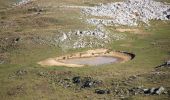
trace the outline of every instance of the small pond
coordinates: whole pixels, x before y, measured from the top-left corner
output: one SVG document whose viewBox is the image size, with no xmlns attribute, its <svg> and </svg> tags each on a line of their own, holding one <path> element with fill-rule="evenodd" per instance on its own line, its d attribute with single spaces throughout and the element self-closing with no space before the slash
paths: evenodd
<svg viewBox="0 0 170 100">
<path fill-rule="evenodd" d="M 20 2 L 24 0 L 14 0 L 15 3 L 19 3 Z"/>
<path fill-rule="evenodd" d="M 80 58 L 68 59 L 61 61 L 64 63 L 68 64 L 72 64 L 87 65 L 94 65 L 92 66 L 97 65 L 109 64 L 113 63 L 120 62 L 121 59 L 116 57 L 103 56 L 99 56 L 97 57 L 92 57 L 84 58 Z"/>
</svg>

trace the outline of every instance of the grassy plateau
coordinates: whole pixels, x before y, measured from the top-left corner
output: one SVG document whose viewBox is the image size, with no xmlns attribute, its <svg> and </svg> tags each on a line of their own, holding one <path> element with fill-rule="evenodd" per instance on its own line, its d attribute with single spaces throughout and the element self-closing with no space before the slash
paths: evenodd
<svg viewBox="0 0 170 100">
<path fill-rule="evenodd" d="M 92 29 L 95 27 L 82 21 L 80 18 L 85 19 L 81 13 L 80 9 L 59 7 L 59 6 L 64 5 L 89 6 L 94 6 L 100 3 L 109 3 L 123 0 L 36 0 L 23 6 L 13 7 L 14 2 L 18 0 L 0 0 L 0 99 L 3 100 L 170 100 L 170 68 L 154 68 L 159 65 L 160 65 L 166 61 L 170 60 L 170 21 L 156 21 L 154 20 L 150 22 L 151 26 L 141 25 L 136 27 L 118 26 L 119 27 L 114 26 L 106 27 L 111 33 L 122 33 L 126 35 L 126 39 L 110 42 L 103 48 L 119 51 L 126 51 L 135 54 L 135 58 L 132 60 L 125 63 L 119 63 L 96 66 L 90 66 L 79 68 L 70 68 L 62 66 L 52 66 L 42 67 L 36 63 L 40 61 L 49 58 L 60 56 L 67 54 L 74 53 L 91 49 L 101 48 L 99 47 L 75 49 L 68 49 L 64 50 L 58 46 L 51 45 L 49 41 L 57 34 L 61 34 L 60 31 L 67 32 L 71 30 L 75 30 L 82 29 L 80 30 Z M 132 95 L 127 95 L 125 91 L 134 87 L 137 87 L 142 86 L 146 88 L 158 87 L 163 86 L 168 93 L 160 95 L 146 95 L 142 94 Z M 70 87 L 65 87 L 65 84 L 71 82 L 74 76 L 86 77 L 90 77 L 96 80 L 102 80 L 102 85 L 90 88 L 80 88 L 79 86 L 72 83 Z M 96 94 L 94 90 L 99 88 L 102 89 L 111 89 L 111 94 Z M 138 29 L 137 33 L 130 31 L 120 32 L 115 29 L 119 28 Z M 165 1 L 170 3 L 170 0 L 156 0 L 159 1 Z M 116 87 L 120 93 L 114 92 Z M 36 11 L 40 9 L 43 11 Z"/>
</svg>

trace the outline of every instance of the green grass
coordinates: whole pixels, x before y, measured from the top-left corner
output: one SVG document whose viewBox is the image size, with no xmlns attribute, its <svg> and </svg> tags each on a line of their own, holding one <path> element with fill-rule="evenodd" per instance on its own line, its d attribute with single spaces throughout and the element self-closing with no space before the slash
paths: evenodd
<svg viewBox="0 0 170 100">
<path fill-rule="evenodd" d="M 90 48 L 78 49 L 73 49 L 65 51 L 62 51 L 62 49 L 57 47 L 49 46 L 45 44 L 42 45 L 32 42 L 31 38 L 38 36 L 43 37 L 51 36 L 54 34 L 58 34 L 58 30 L 68 31 L 78 29 L 83 29 L 94 28 L 94 26 L 89 26 L 85 24 L 79 20 L 77 20 L 81 15 L 78 10 L 66 9 L 59 9 L 55 7 L 64 2 L 65 4 L 84 5 L 93 5 L 99 2 L 110 2 L 115 0 L 103 0 L 99 1 L 95 0 L 91 2 L 90 0 L 83 3 L 82 4 L 82 0 L 56 0 L 58 1 L 51 0 L 47 2 L 46 0 L 43 0 L 35 2 L 34 6 L 38 6 L 36 2 L 40 2 L 39 6 L 42 7 L 51 3 L 52 7 L 43 8 L 46 10 L 39 15 L 34 14 L 34 12 L 29 12 L 26 10 L 34 5 L 29 5 L 23 9 L 15 8 L 11 10 L 7 11 L 0 11 L 0 19 L 5 23 L 4 26 L 9 26 L 5 28 L 0 25 L 0 37 L 12 37 L 19 36 L 25 39 L 18 43 L 16 48 L 11 47 L 8 51 L 0 52 L 1 53 L 7 52 L 9 61 L 7 64 L 0 64 L 0 96 L 2 100 L 53 100 L 51 99 L 70 100 L 74 99 L 77 100 L 86 100 L 89 98 L 93 100 L 102 99 L 104 98 L 113 100 L 115 98 L 112 94 L 108 95 L 98 95 L 94 93 L 94 89 L 84 89 L 79 92 L 76 91 L 72 88 L 64 88 L 61 86 L 55 84 L 54 79 L 59 76 L 72 78 L 71 77 L 79 75 L 80 76 L 89 76 L 101 80 L 105 82 L 105 87 L 112 87 L 111 85 L 112 81 L 122 80 L 127 78 L 132 75 L 145 74 L 149 73 L 154 70 L 154 67 L 162 63 L 170 58 L 169 52 L 170 48 L 170 28 L 170 22 L 165 22 L 155 21 L 151 22 L 151 26 L 147 30 L 142 26 L 137 28 L 150 33 L 146 35 L 139 34 L 139 35 L 131 33 L 125 32 L 128 37 L 124 40 L 114 41 L 106 46 L 106 48 L 119 51 L 126 51 L 134 53 L 136 56 L 134 60 L 125 63 L 96 66 L 90 67 L 91 66 L 80 68 L 69 68 L 61 66 L 43 67 L 37 64 L 37 62 L 48 58 L 67 54 L 77 52 L 88 50 Z M 169 82 L 169 78 L 162 79 L 158 77 L 157 83 L 153 83 L 148 81 L 146 77 L 142 77 L 139 81 L 133 83 L 132 85 L 156 86 L 162 85 L 170 88 Z M 139 95 L 139 96 L 130 97 L 129 100 L 144 100 L 167 99 L 167 96 L 143 96 Z M 47 76 L 43 77 L 38 75 L 39 72 L 44 72 L 46 73 L 55 72 L 59 73 L 58 76 L 52 75 Z M 16 73 L 19 70 L 26 70 L 28 74 L 17 76 Z M 108 27 L 111 31 L 115 32 L 115 27 Z M 3 42 L 9 47 L 12 45 L 8 42 Z M 14 94 L 9 96 L 8 92 L 12 92 Z M 17 89 L 18 86 L 23 86 L 23 88 Z M 168 68 L 166 73 L 169 73 Z M 66 73 L 71 72 L 70 75 Z"/>
</svg>

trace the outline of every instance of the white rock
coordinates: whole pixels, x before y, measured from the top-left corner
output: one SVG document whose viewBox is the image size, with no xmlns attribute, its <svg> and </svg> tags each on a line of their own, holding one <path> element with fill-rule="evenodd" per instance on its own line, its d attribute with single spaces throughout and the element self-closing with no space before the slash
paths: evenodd
<svg viewBox="0 0 170 100">
<path fill-rule="evenodd" d="M 88 23 L 96 25 L 101 24 L 108 26 L 116 24 L 123 25 L 134 26 L 138 25 L 138 22 L 141 21 L 147 24 L 149 24 L 149 21 L 152 20 L 168 20 L 167 16 L 166 14 L 169 14 L 170 11 L 167 10 L 170 9 L 170 6 L 160 2 L 157 2 L 153 0 L 126 0 L 128 1 L 121 2 L 111 3 L 104 5 L 102 3 L 102 5 L 89 8 L 84 8 L 82 11 L 84 14 L 89 15 L 105 17 L 105 16 L 110 18 L 108 19 L 101 19 L 95 18 L 87 19 L 87 21 Z M 166 12 L 166 13 L 165 15 L 164 12 Z"/>
<path fill-rule="evenodd" d="M 67 39 L 67 36 L 64 32 L 62 36 L 62 37 L 59 38 L 61 42 L 62 42 Z"/>
<path fill-rule="evenodd" d="M 157 89 L 156 94 L 160 95 L 161 94 L 165 91 L 165 88 L 161 86 L 162 87 L 158 88 L 158 91 Z"/>
</svg>

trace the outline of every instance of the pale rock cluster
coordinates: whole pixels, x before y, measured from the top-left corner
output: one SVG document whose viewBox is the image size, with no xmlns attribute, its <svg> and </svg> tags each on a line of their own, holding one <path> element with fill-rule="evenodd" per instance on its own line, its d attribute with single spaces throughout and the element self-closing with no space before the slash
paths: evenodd
<svg viewBox="0 0 170 100">
<path fill-rule="evenodd" d="M 113 33 L 115 34 L 110 35 L 110 33 L 104 29 L 104 28 L 100 26 L 101 27 L 98 27 L 94 30 L 85 30 L 83 31 L 79 30 L 75 31 L 71 31 L 67 33 L 62 32 L 64 33 L 61 33 L 63 34 L 56 37 L 60 39 L 57 41 L 60 47 L 65 48 L 77 48 L 94 47 L 103 47 L 109 43 L 111 41 L 124 39 L 127 36 L 123 34 L 119 34 Z"/>
<path fill-rule="evenodd" d="M 152 20 L 169 20 L 170 18 L 170 5 L 161 2 L 157 2 L 153 0 L 126 0 L 128 1 L 120 2 L 111 3 L 104 5 L 105 4 L 101 4 L 98 6 L 87 8 L 85 8 L 81 11 L 88 16 L 89 15 L 91 15 L 95 17 L 106 17 L 105 19 L 101 18 L 95 18 L 87 19 L 87 22 L 95 25 L 102 24 L 107 25 L 105 26 L 116 25 L 121 25 L 136 26 L 140 23 L 138 22 L 144 22 L 144 23 L 149 25 L 149 21 Z"/>
<path fill-rule="evenodd" d="M 18 2 L 13 5 L 18 6 L 19 6 L 27 4 L 32 1 L 34 0 L 22 0 Z"/>
</svg>

